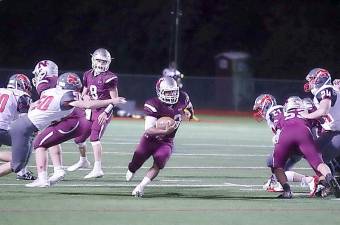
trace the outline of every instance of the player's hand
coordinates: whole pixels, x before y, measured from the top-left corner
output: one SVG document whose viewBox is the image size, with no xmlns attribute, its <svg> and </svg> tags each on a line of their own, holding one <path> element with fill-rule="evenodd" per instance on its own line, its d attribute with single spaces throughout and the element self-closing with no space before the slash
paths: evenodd
<svg viewBox="0 0 340 225">
<path fill-rule="evenodd" d="M 125 98 L 123 97 L 116 97 L 118 98 L 113 98 L 112 100 L 112 104 L 116 105 L 117 104 L 123 104 L 127 102 Z"/>
<path fill-rule="evenodd" d="M 82 98 L 84 101 L 90 101 L 91 99 L 89 95 L 83 95 Z"/>
<path fill-rule="evenodd" d="M 170 120 L 166 125 L 165 130 L 165 134 L 168 134 L 173 132 L 176 128 L 176 123 L 173 123 L 172 126 Z"/>
<path fill-rule="evenodd" d="M 107 114 L 105 113 L 107 112 L 102 112 L 98 117 L 98 124 L 101 125 L 103 124 L 109 119 Z"/>
</svg>

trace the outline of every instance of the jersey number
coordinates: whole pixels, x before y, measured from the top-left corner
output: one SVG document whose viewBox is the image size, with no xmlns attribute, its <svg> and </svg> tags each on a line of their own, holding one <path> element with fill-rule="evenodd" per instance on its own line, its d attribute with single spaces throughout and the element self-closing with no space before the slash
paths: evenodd
<svg viewBox="0 0 340 225">
<path fill-rule="evenodd" d="M 290 112 L 284 112 L 285 121 L 286 120 L 288 120 L 296 117 L 302 119 L 304 118 L 299 114 L 299 113 L 303 111 L 301 110 L 302 111 L 298 111 L 298 113 Z"/>
<path fill-rule="evenodd" d="M 1 95 L 0 96 L 0 112 L 3 112 L 7 103 L 8 99 L 9 99 L 9 95 L 7 94 L 3 94 Z"/>
<path fill-rule="evenodd" d="M 54 97 L 52 96 L 42 96 L 39 101 L 37 107 L 37 109 L 44 111 L 47 110 Z"/>
<path fill-rule="evenodd" d="M 89 89 L 90 93 L 91 96 L 93 100 L 97 100 L 98 99 L 97 88 L 95 85 L 90 85 Z"/>
</svg>

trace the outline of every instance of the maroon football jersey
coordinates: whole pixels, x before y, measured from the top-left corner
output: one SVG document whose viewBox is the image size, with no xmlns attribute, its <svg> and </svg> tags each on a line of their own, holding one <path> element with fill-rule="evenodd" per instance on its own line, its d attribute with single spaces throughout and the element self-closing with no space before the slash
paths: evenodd
<svg viewBox="0 0 340 225">
<path fill-rule="evenodd" d="M 84 87 L 88 88 L 89 94 L 91 98 L 92 99 L 97 100 L 101 100 L 110 99 L 111 97 L 109 93 L 109 92 L 117 87 L 118 81 L 118 77 L 113 73 L 109 71 L 103 72 L 96 76 L 93 75 L 93 70 L 89 70 L 84 73 L 83 78 L 83 83 Z"/>
<path fill-rule="evenodd" d="M 170 138 L 174 138 L 178 128 L 182 120 L 182 116 L 184 113 L 184 109 L 189 105 L 190 101 L 188 94 L 182 91 L 181 90 L 177 104 L 167 104 L 161 101 L 156 97 L 150 99 L 145 102 L 144 107 L 144 112 L 146 116 L 151 116 L 156 118 L 167 117 L 173 118 L 176 122 L 177 126 L 176 130 L 172 133 L 166 136 L 164 139 Z"/>
</svg>

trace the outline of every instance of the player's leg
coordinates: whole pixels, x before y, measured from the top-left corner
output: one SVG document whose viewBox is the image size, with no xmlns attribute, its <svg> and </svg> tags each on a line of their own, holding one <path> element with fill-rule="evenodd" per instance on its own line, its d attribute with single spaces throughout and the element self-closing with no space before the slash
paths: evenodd
<svg viewBox="0 0 340 225">
<path fill-rule="evenodd" d="M 49 178 L 50 183 L 53 184 L 54 184 L 64 179 L 65 175 L 66 174 L 64 168 L 63 170 L 62 157 L 62 149 L 60 144 L 51 147 L 48 149 L 53 166 L 54 170 L 53 175 L 50 177 Z"/>
<path fill-rule="evenodd" d="M 111 120 L 111 115 L 104 124 L 99 124 L 98 119 L 94 120 L 92 124 L 92 128 L 90 136 L 90 141 L 92 146 L 94 158 L 94 163 L 92 171 L 84 177 L 86 179 L 103 177 L 104 173 L 102 169 L 102 154 L 103 150 L 102 149 L 102 145 L 100 140 L 104 133 L 106 127 Z"/>
<path fill-rule="evenodd" d="M 153 155 L 154 161 L 153 165 L 148 171 L 143 179 L 136 187 L 133 191 L 132 194 L 134 196 L 139 197 L 143 196 L 145 187 L 149 184 L 150 184 L 153 179 L 158 175 L 160 170 L 164 168 L 171 155 L 172 149 L 172 145 L 170 144 L 163 144 L 158 147 L 158 148 Z"/>
<path fill-rule="evenodd" d="M 35 180 L 36 177 L 33 174 L 30 170 L 29 171 L 26 165 L 25 167 L 18 172 L 17 173 L 16 179 L 19 180 Z M 0 129 L 0 145 L 3 144 L 9 146 L 11 146 L 11 137 L 8 130 L 6 130 Z M 12 152 L 8 151 L 4 151 L 6 152 L 0 152 L 0 160 L 7 162 L 10 162 L 12 159 Z"/>
<path fill-rule="evenodd" d="M 292 142 L 292 138 L 291 138 L 289 133 L 282 131 L 280 135 L 280 142 L 275 145 L 274 153 L 273 154 L 273 171 L 283 189 L 283 193 L 278 197 L 280 198 L 292 198 L 292 194 L 284 168 L 287 160 L 289 157 L 291 150 Z"/>
<path fill-rule="evenodd" d="M 152 154 L 154 149 L 156 148 L 158 144 L 156 143 L 151 142 L 149 139 L 144 136 L 142 136 L 138 145 L 129 164 L 128 165 L 128 170 L 126 174 L 126 181 L 131 181 L 135 173 L 145 162 Z"/>
<path fill-rule="evenodd" d="M 307 136 L 303 140 L 299 146 L 301 151 L 310 165 L 324 176 L 326 181 L 329 185 L 336 197 L 339 198 L 340 196 L 340 187 L 339 185 L 332 174 L 330 169 L 323 161 L 320 156 L 318 152 L 317 146 L 312 138 L 312 137 Z"/>
<path fill-rule="evenodd" d="M 31 122 L 28 118 L 27 116 L 24 116 L 13 122 L 11 126 L 10 133 L 12 140 L 12 156 L 11 167 L 12 171 L 16 172 L 16 173 L 25 168 L 27 164 L 31 154 L 32 148 L 32 135 L 33 133 L 38 131 L 38 130 Z"/>
<path fill-rule="evenodd" d="M 79 161 L 67 168 L 67 170 L 71 172 L 77 170 L 81 168 L 90 168 L 91 164 L 87 158 L 87 153 L 86 155 L 87 150 L 86 145 L 86 140 L 90 137 L 91 131 L 92 122 L 88 120 L 84 117 L 83 117 L 79 119 L 80 123 L 79 130 L 81 131 L 78 135 L 74 140 L 78 147 L 78 152 L 79 150 L 80 156 Z"/>
<path fill-rule="evenodd" d="M 49 179 L 47 176 L 48 171 L 47 156 L 47 149 L 55 146 L 59 146 L 59 144 L 68 140 L 74 138 L 76 132 L 79 124 L 77 119 L 68 119 L 64 121 L 53 125 L 48 127 L 38 134 L 34 140 L 34 149 L 36 149 L 36 163 L 38 175 L 37 181 L 25 186 L 32 187 L 42 187 L 46 186 L 53 185 L 63 179 L 65 173 L 63 170 L 59 173 L 55 170 L 53 175 Z"/>
</svg>

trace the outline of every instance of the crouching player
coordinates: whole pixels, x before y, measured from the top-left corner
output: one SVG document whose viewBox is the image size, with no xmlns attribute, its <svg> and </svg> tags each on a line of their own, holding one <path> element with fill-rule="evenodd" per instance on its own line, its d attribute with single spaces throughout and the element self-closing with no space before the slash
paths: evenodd
<svg viewBox="0 0 340 225">
<path fill-rule="evenodd" d="M 281 132 L 278 126 L 279 119 L 283 113 L 283 106 L 277 104 L 276 100 L 273 95 L 267 94 L 260 94 L 256 99 L 253 107 L 254 113 L 254 117 L 258 122 L 266 120 L 268 127 L 272 130 L 274 134 L 273 139 L 273 144 L 277 144 L 278 138 Z M 302 157 L 301 153 L 297 152 L 297 153 L 291 155 L 287 161 L 284 168 L 287 177 L 289 182 L 300 182 L 301 186 L 308 186 L 310 190 L 310 196 L 314 195 L 317 188 L 318 180 L 318 176 L 313 177 L 300 174 L 292 170 L 292 168 L 296 163 L 300 161 Z M 263 185 L 264 189 L 269 192 L 279 192 L 283 191 L 281 184 L 277 180 L 276 175 L 272 174 L 268 181 Z M 273 160 L 273 154 L 271 153 L 267 159 L 267 166 L 271 168 Z"/>
<path fill-rule="evenodd" d="M 126 180 L 130 181 L 133 177 L 136 171 L 145 163 L 148 158 L 152 156 L 154 161 L 153 164 L 146 174 L 142 181 L 136 186 L 132 193 L 133 196 L 141 197 L 144 193 L 144 189 L 158 174 L 160 170 L 164 168 L 172 153 L 176 132 L 182 120 L 182 116 L 192 117 L 192 115 L 185 114 L 184 110 L 188 109 L 189 112 L 193 112 L 191 103 L 187 94 L 179 91 L 179 87 L 174 79 L 169 77 L 161 77 L 156 84 L 157 98 L 152 98 L 146 101 L 144 105 L 145 119 L 145 131 L 135 151 L 132 159 L 128 166 L 128 170 L 126 174 Z M 175 124 L 166 126 L 165 129 L 155 128 L 156 120 L 162 117 L 170 117 L 175 120 Z"/>
<path fill-rule="evenodd" d="M 286 104 L 284 106 L 284 115 L 280 118 L 279 123 L 281 130 L 279 138 L 274 150 L 272 167 L 275 174 L 283 189 L 283 193 L 278 197 L 283 198 L 292 198 L 292 193 L 285 174 L 284 169 L 285 164 L 290 155 L 295 153 L 298 149 L 314 170 L 320 172 L 325 178 L 327 183 L 337 198 L 340 198 L 340 189 L 339 185 L 333 176 L 332 176 L 330 168 L 324 163 L 318 152 L 317 146 L 313 139 L 311 131 L 312 126 L 311 122 L 303 118 L 304 110 L 302 100 L 296 96 L 288 97 Z"/>
</svg>

